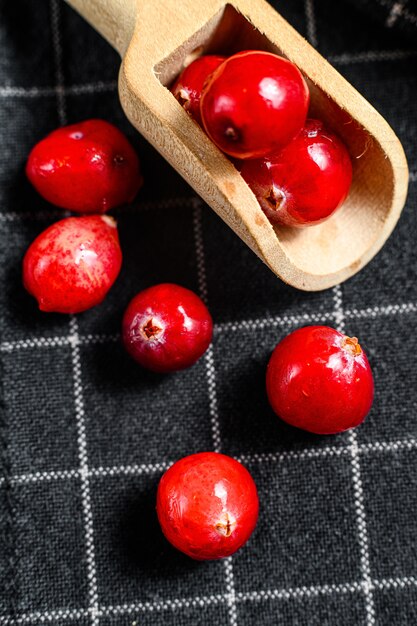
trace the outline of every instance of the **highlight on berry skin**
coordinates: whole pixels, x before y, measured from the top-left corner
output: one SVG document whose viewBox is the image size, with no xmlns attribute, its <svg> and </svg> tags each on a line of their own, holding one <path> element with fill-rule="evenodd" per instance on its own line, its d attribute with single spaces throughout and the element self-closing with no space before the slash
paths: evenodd
<svg viewBox="0 0 417 626">
<path fill-rule="evenodd" d="M 294 331 L 279 342 L 273 352 L 267 367 L 266 378 L 267 395 L 272 409 L 282 420 L 295 427 L 317 434 L 335 434 L 355 427 L 361 424 L 371 409 L 374 393 L 374 383 L 371 368 L 366 355 L 357 338 L 348 336 L 330 327 L 324 326 L 308 326 Z"/>
</svg>

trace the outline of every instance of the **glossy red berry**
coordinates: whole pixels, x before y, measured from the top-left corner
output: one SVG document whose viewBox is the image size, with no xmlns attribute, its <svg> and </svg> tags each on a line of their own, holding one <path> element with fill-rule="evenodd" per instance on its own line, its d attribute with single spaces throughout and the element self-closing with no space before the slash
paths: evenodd
<svg viewBox="0 0 417 626">
<path fill-rule="evenodd" d="M 164 283 L 146 289 L 134 297 L 125 311 L 122 327 L 122 335 L 125 348 L 133 358 L 144 367 L 156 372 L 166 373 L 187 368 L 196 362 L 206 351 L 212 338 L 213 324 L 209 311 L 203 302 L 194 292 L 179 285 Z"/>
<path fill-rule="evenodd" d="M 197 560 L 217 559 L 229 556 L 235 552 L 248 540 L 256 525 L 259 506 L 256 486 L 250 474 L 240 463 L 228 456 L 211 452 L 190 455 L 176 462 L 162 477 L 158 487 L 157 498 L 157 513 L 162 530 L 167 540 L 179 550 Z"/>
<path fill-rule="evenodd" d="M 227 57 L 216 55 L 205 55 L 195 60 L 183 70 L 171 89 L 172 93 L 190 116 L 202 126 L 200 110 L 200 100 L 203 86 L 207 79 L 224 61 Z"/>
<path fill-rule="evenodd" d="M 332 328 L 324 326 L 308 326 L 292 332 L 277 345 L 268 364 L 266 379 L 267 392 L 270 404 L 279 417 L 293 426 L 318 434 L 334 434 L 357 426 L 364 420 L 372 405 L 374 390 L 373 377 L 368 360 L 357 339 L 348 337 Z"/>
<path fill-rule="evenodd" d="M 261 160 L 246 161 L 241 164 L 240 171 L 256 196 L 264 212 L 272 223 L 301 227 L 316 224 L 326 219 L 340 207 L 348 195 L 352 179 L 352 166 L 348 151 L 340 139 L 323 125 L 321 121 L 309 119 L 300 134 L 278 153 Z"/>
<path fill-rule="evenodd" d="M 101 303 L 118 276 L 121 267 L 122 257 L 115 220 L 109 216 L 86 216 L 67 218 L 55 223 L 40 234 L 28 248 L 23 261 L 23 280 L 25 288 L 37 299 L 41 311 L 67 313 L 79 313 Z"/>
<path fill-rule="evenodd" d="M 132 201 L 137 193 L 142 183 L 138 156 L 132 146 L 123 133 L 110 123 L 96 118 L 55 130 L 38 143 L 32 150 L 27 161 L 26 172 L 30 181 L 39 193 L 49 202 L 63 208 L 79 213 L 101 213 L 121 204 Z"/>
<path fill-rule="evenodd" d="M 259 51 L 244 51 L 229 57 L 211 76 L 204 87 L 200 105 L 204 126 L 209 137 L 222 150 L 230 156 L 243 159 L 263 157 L 276 151 L 288 143 L 302 128 L 305 122 L 309 103 L 309 91 L 306 83 L 297 67 L 289 61 L 270 53 Z"/>
</svg>

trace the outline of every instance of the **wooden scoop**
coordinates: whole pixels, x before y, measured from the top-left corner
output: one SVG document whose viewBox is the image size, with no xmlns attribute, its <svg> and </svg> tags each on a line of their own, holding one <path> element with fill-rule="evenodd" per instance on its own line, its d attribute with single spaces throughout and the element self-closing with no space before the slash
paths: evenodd
<svg viewBox="0 0 417 626">
<path fill-rule="evenodd" d="M 267 265 L 282 280 L 302 290 L 322 290 L 345 280 L 362 268 L 380 249 L 394 228 L 406 199 L 408 176 L 407 162 L 400 142 L 388 124 L 359 93 L 264 0 L 190 0 L 66 0 L 78 11 L 120 52 L 122 63 L 119 78 L 119 92 L 122 105 L 130 121 L 155 147 L 217 213 Z M 203 53 L 230 54 L 243 49 L 262 49 L 282 55 L 297 65 L 309 82 L 312 104 L 309 116 L 322 118 L 347 144 L 352 158 L 354 170 L 352 189 L 343 207 L 325 223 L 305 229 L 272 226 L 264 215 L 254 196 L 231 162 L 217 148 L 182 108 L 167 88 L 187 63 Z"/>
</svg>

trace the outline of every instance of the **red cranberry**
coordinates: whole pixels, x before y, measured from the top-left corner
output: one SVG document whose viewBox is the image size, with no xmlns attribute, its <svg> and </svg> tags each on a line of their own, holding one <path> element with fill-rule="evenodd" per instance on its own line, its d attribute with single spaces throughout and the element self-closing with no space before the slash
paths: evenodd
<svg viewBox="0 0 417 626">
<path fill-rule="evenodd" d="M 115 219 L 108 216 L 87 216 L 66 218 L 54 224 L 41 233 L 28 248 L 23 261 L 23 281 L 26 288 L 38 301 L 40 310 L 49 312 L 70 313 L 78 313 L 99 304 L 104 298 L 118 276 L 121 267 L 122 257 Z"/>
<path fill-rule="evenodd" d="M 352 178 L 352 164 L 346 147 L 336 135 L 327 129 L 321 121 L 309 119 L 301 132 L 292 142 L 276 154 L 264 159 L 243 162 L 240 168 L 241 173 L 256 196 L 264 212 L 272 223 L 301 227 L 316 224 L 328 218 L 344 201 L 348 194 Z"/>
<path fill-rule="evenodd" d="M 250 474 L 239 462 L 225 455 L 211 452 L 190 455 L 176 462 L 162 477 L 158 487 L 157 498 L 157 513 L 162 530 L 166 538 L 178 549 L 194 559 L 202 560 L 223 558 L 234 553 L 248 540 L 256 525 L 259 506 L 256 486 Z"/>
<path fill-rule="evenodd" d="M 174 84 L 171 90 L 173 94 L 189 115 L 202 126 L 202 122 L 200 110 L 200 101 L 202 89 L 205 82 L 215 69 L 219 67 L 226 57 L 214 55 L 207 55 L 199 58 L 194 61 L 184 69 Z"/>
<path fill-rule="evenodd" d="M 366 356 L 355 337 L 350 338 L 332 328 L 321 326 L 308 326 L 292 332 L 277 345 L 268 364 L 266 380 L 267 392 L 270 404 L 279 417 L 293 426 L 318 434 L 334 434 L 357 426 L 364 420 L 372 405 L 374 389 L 372 372 Z"/>
<path fill-rule="evenodd" d="M 301 130 L 305 122 L 309 103 L 309 91 L 306 83 L 297 67 L 289 61 L 270 53 L 259 51 L 244 51 L 229 57 L 211 76 L 204 87 L 200 105 L 203 122 L 208 135 L 217 146 L 230 156 L 243 159 L 264 157 L 283 147 Z"/>
<path fill-rule="evenodd" d="M 187 368 L 196 362 L 206 351 L 211 341 L 213 326 L 210 314 L 206 306 L 196 294 L 188 289 L 174 284 L 164 283 L 146 289 L 134 297 L 125 311 L 122 328 L 123 341 L 126 349 L 133 358 L 144 367 L 156 372 L 165 373 Z"/>
<path fill-rule="evenodd" d="M 27 161 L 26 172 L 30 181 L 39 193 L 49 202 L 63 208 L 79 213 L 101 213 L 119 205 L 133 200 L 142 183 L 139 162 L 136 152 L 123 133 L 111 124 L 103 120 L 94 119 L 57 129 L 40 141 L 32 150 Z"/>
</svg>

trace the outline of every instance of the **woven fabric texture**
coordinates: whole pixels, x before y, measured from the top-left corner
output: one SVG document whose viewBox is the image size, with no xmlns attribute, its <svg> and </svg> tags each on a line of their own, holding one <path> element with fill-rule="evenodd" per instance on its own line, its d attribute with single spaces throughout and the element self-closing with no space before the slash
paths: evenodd
<svg viewBox="0 0 417 626">
<path fill-rule="evenodd" d="M 409 37 L 417 11 L 416 1 L 282 0 L 272 4 L 384 114 L 401 138 L 409 160 L 411 178 L 408 202 L 396 231 L 377 258 L 346 284 L 321 293 L 304 294 L 280 283 L 127 122 L 119 105 L 116 87 L 119 59 L 113 50 L 61 0 L 0 0 L 0 268 L 2 397 L 0 421 L 0 624 L 54 624 L 68 626 L 211 626 L 409 626 L 417 624 L 417 335 L 414 331 L 417 320 L 417 40 Z M 114 212 L 118 217 L 125 262 L 119 279 L 102 306 L 74 317 L 40 313 L 21 285 L 21 260 L 30 241 L 63 213 L 43 201 L 24 178 L 24 162 L 32 146 L 56 126 L 93 117 L 108 119 L 126 132 L 141 156 L 146 183 L 133 204 Z M 369 356 L 376 379 L 376 400 L 367 421 L 356 431 L 333 437 L 314 437 L 281 424 L 267 405 L 264 388 L 265 365 L 275 344 L 291 330 L 310 323 L 330 324 L 359 337 Z M 254 476 L 260 493 L 260 522 L 247 546 L 231 558 L 219 562 L 195 563 L 171 548 L 160 534 L 155 515 L 155 490 L 162 472 L 175 460 L 193 452 L 215 449 L 241 459 Z M 207 302 L 215 321 L 214 344 L 195 367 L 172 376 L 155 376 L 133 365 L 118 341 L 122 312 L 132 296 L 145 287 L 166 280 L 195 289 Z"/>
<path fill-rule="evenodd" d="M 416 37 L 417 33 L 417 0 L 354 0 L 360 9 L 364 9 L 381 24 L 387 28 L 396 31 L 400 31 L 410 37 Z"/>
</svg>

